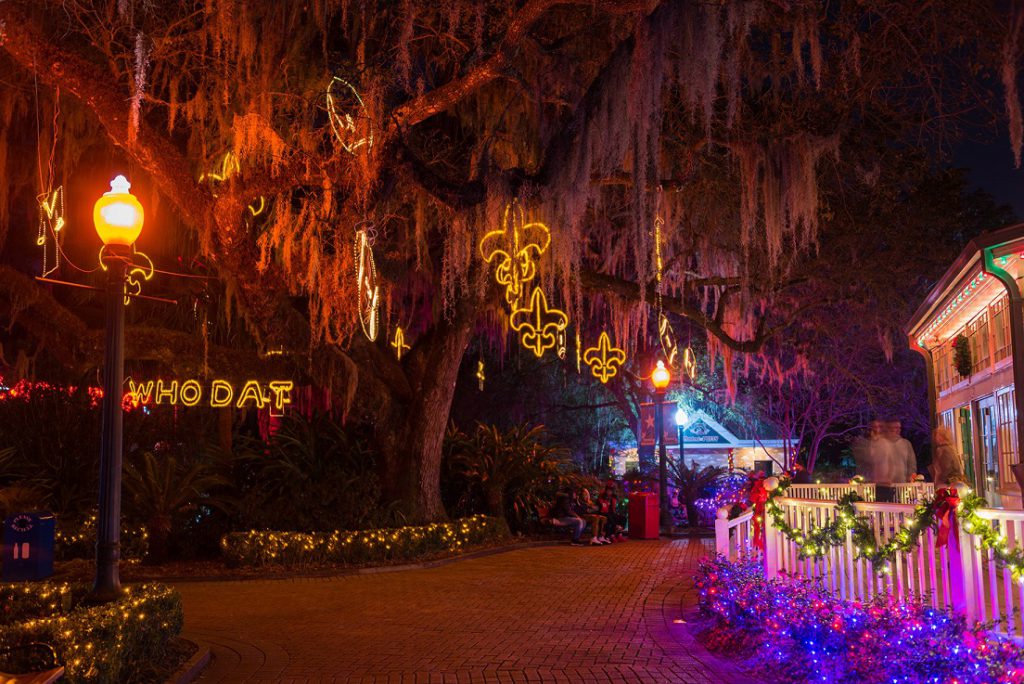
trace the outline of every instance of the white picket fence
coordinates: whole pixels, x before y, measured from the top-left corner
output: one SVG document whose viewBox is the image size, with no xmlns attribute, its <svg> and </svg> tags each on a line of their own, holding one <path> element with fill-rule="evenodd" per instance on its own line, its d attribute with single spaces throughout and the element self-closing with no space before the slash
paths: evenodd
<svg viewBox="0 0 1024 684">
<path fill-rule="evenodd" d="M 919 547 L 909 553 L 897 553 L 888 573 L 876 574 L 869 561 L 857 558 L 851 534 L 843 545 L 828 550 L 821 558 L 800 559 L 798 547 L 773 526 L 771 516 L 766 516 L 764 561 L 767 576 L 774 577 L 782 573 L 820 580 L 828 588 L 843 599 L 866 601 L 880 595 L 895 596 L 903 600 L 918 600 L 937 608 L 948 608 L 963 613 L 971 620 L 994 623 L 994 628 L 1018 639 L 1024 638 L 1024 584 L 1013 579 L 1009 570 L 997 566 L 990 551 L 979 550 L 978 537 L 961 528 L 958 541 L 952 535 L 946 548 L 936 548 L 936 534 L 930 529 L 921 534 Z M 858 513 L 870 520 L 877 544 L 883 544 L 906 527 L 914 514 L 914 504 L 859 502 L 854 505 Z M 786 497 L 775 498 L 790 526 L 805 531 L 825 524 L 839 515 L 834 501 L 799 499 Z M 732 559 L 753 552 L 752 511 L 734 519 L 716 521 L 716 549 Z M 982 509 L 977 514 L 1004 535 L 1008 549 L 1024 545 L 1024 511 Z"/>
<path fill-rule="evenodd" d="M 793 498 L 834 501 L 849 493 L 857 493 L 866 501 L 876 501 L 876 485 L 872 483 L 867 483 L 856 485 L 850 484 L 820 483 L 818 484 L 790 484 L 787 490 L 787 495 Z M 916 503 L 934 495 L 934 487 L 932 483 L 897 483 L 890 485 L 896 489 L 896 501 L 900 503 Z"/>
</svg>

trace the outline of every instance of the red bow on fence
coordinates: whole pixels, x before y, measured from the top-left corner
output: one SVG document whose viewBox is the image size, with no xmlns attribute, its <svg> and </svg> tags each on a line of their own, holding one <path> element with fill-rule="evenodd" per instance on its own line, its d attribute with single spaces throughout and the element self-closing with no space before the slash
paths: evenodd
<svg viewBox="0 0 1024 684">
<path fill-rule="evenodd" d="M 765 488 L 764 483 L 764 479 L 759 479 L 754 481 L 751 487 L 749 498 L 754 510 L 753 521 L 753 540 L 755 547 L 764 550 L 765 548 L 764 520 L 765 512 L 765 506 L 769 497 L 769 493 Z"/>
<path fill-rule="evenodd" d="M 947 544 L 951 529 L 955 538 L 958 538 L 956 510 L 960 502 L 957 490 L 951 487 L 937 490 L 934 502 L 935 516 L 939 523 L 936 547 L 941 548 Z"/>
</svg>

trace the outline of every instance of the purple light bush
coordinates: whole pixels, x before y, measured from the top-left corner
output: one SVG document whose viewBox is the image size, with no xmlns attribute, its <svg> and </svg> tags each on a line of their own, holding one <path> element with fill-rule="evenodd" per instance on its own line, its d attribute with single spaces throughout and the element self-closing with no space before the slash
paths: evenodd
<svg viewBox="0 0 1024 684">
<path fill-rule="evenodd" d="M 834 596 L 816 581 L 791 577 L 766 580 L 759 559 L 730 562 L 721 556 L 701 562 L 696 580 L 701 611 L 712 620 L 702 637 L 711 650 L 739 657 L 766 682 L 808 682 L 944 684 L 1000 684 L 1024 682 L 1024 649 L 983 626 L 968 627 L 963 617 L 916 603 L 901 603 L 882 598 L 870 603 L 844 601 Z"/>
</svg>

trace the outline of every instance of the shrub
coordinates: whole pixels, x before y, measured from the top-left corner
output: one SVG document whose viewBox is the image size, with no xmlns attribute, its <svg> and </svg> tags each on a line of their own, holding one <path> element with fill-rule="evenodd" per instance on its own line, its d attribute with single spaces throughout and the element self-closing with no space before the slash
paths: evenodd
<svg viewBox="0 0 1024 684">
<path fill-rule="evenodd" d="M 29 585 L 0 584 L 0 598 L 5 606 L 0 623 L 0 649 L 36 642 L 48 643 L 55 650 L 58 662 L 66 666 L 64 680 L 72 684 L 85 682 L 100 684 L 120 682 L 145 670 L 165 655 L 169 641 L 180 633 L 183 622 L 182 602 L 176 591 L 162 585 L 140 585 L 127 588 L 123 597 L 105 605 L 87 605 L 82 602 L 88 588 L 82 584 L 73 586 L 48 582 Z"/>
<path fill-rule="evenodd" d="M 805 682 L 810 672 L 819 681 L 855 684 L 880 684 L 892 682 L 935 682 L 988 683 L 1019 682 L 1024 674 L 1024 650 L 980 625 L 968 629 L 964 617 L 913 602 L 898 602 L 883 596 L 867 603 L 843 601 L 824 588 L 821 581 L 785 577 L 767 581 L 758 558 L 732 563 L 721 557 L 701 562 L 696 581 L 702 611 L 713 618 L 713 626 L 704 636 L 710 648 L 747 656 L 764 681 Z"/>
<path fill-rule="evenodd" d="M 66 522 L 62 517 L 57 521 L 54 556 L 56 560 L 88 559 L 95 558 L 96 550 L 96 534 L 97 514 L 93 513 L 80 522 Z M 146 528 L 141 525 L 129 525 L 122 519 L 120 538 L 120 558 L 124 561 L 142 561 L 148 553 L 149 538 Z"/>
<path fill-rule="evenodd" d="M 429 525 L 347 532 L 342 531 L 311 533 L 263 531 L 237 532 L 226 535 L 221 542 L 223 555 L 229 565 L 263 566 L 268 565 L 294 566 L 324 564 L 374 564 L 401 561 L 411 561 L 442 552 L 455 552 L 470 546 L 500 541 L 508 537 L 508 529 L 503 520 L 484 516 L 474 516 L 449 523 L 435 523 Z"/>
</svg>

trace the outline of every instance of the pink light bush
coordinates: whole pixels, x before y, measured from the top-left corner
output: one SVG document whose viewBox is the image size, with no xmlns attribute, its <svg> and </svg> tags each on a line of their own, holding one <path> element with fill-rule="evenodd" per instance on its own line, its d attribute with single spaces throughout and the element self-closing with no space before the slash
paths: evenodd
<svg viewBox="0 0 1024 684">
<path fill-rule="evenodd" d="M 944 684 L 1004 684 L 1024 682 L 1024 650 L 982 626 L 969 628 L 962 617 L 916 603 L 899 603 L 882 599 L 872 603 L 849 602 L 836 598 L 815 581 L 795 578 L 765 579 L 758 559 L 729 562 L 722 557 L 702 561 L 696 580 L 701 611 L 711 618 L 711 625 L 702 636 L 710 649 L 746 658 L 746 664 L 768 682 L 810 682 Z"/>
</svg>

